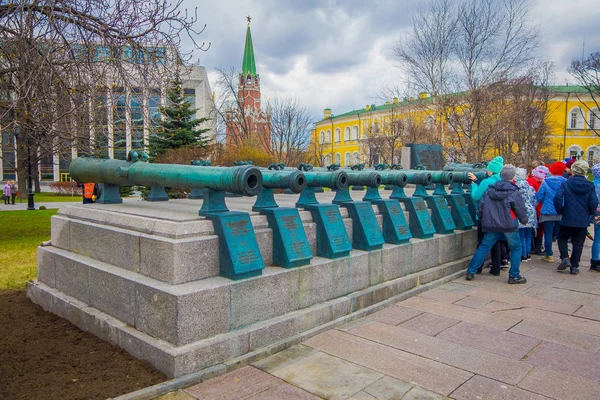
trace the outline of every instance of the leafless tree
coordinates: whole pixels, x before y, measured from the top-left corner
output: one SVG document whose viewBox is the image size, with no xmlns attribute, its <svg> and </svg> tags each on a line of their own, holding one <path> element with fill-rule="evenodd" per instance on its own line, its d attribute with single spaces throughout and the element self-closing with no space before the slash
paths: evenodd
<svg viewBox="0 0 600 400">
<path fill-rule="evenodd" d="M 16 0 L 0 3 L 0 89 L 2 93 L 0 104 L 0 123 L 4 131 L 15 133 L 18 158 L 17 166 L 19 181 L 25 182 L 28 151 L 33 165 L 37 165 L 38 158 L 58 153 L 70 154 L 72 145 L 88 153 L 94 148 L 95 133 L 90 123 L 96 116 L 100 101 L 106 101 L 108 86 L 125 87 L 134 80 L 139 87 L 149 87 L 168 76 L 169 67 L 187 61 L 191 54 L 181 54 L 179 46 L 182 35 L 188 35 L 196 49 L 206 49 L 205 43 L 197 43 L 197 38 L 204 28 L 196 31 L 197 13 L 189 14 L 181 8 L 182 0 L 176 0 L 172 3 L 166 0 Z"/>
<path fill-rule="evenodd" d="M 414 17 L 411 35 L 406 43 L 401 43 L 394 48 L 398 61 L 412 81 L 419 82 L 421 87 L 434 95 L 435 117 L 437 121 L 445 139 L 450 139 L 461 154 L 470 160 L 480 159 L 492 146 L 497 135 L 505 134 L 507 127 L 504 119 L 498 116 L 499 109 L 498 96 L 510 95 L 509 84 L 516 82 L 533 81 L 538 64 L 538 56 L 536 50 L 540 36 L 538 30 L 530 23 L 531 3 L 527 0 L 466 0 L 462 1 L 444 0 L 433 0 Z"/>
<path fill-rule="evenodd" d="M 579 85 L 583 86 L 592 100 L 594 107 L 589 107 L 583 99 L 579 98 L 582 104 L 586 107 L 588 112 L 583 116 L 587 126 L 591 130 L 600 137 L 600 51 L 596 51 L 584 59 L 576 59 L 571 62 L 569 69 L 570 74 L 574 77 Z"/>
<path fill-rule="evenodd" d="M 270 131 L 269 143 L 264 144 L 268 147 L 272 156 L 279 161 L 291 166 L 297 165 L 303 161 L 309 143 L 311 138 L 310 127 L 312 123 L 312 118 L 307 107 L 303 105 L 295 98 L 275 98 L 271 108 Z"/>
</svg>

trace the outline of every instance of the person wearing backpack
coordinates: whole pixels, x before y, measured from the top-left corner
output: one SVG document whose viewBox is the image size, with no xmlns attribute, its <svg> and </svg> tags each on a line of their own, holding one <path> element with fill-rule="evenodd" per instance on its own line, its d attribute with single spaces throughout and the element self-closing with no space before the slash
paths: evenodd
<svg viewBox="0 0 600 400">
<path fill-rule="evenodd" d="M 480 246 L 478 247 L 469 264 L 465 280 L 473 280 L 479 267 L 494 244 L 500 240 L 506 240 L 509 244 L 511 261 L 508 284 L 522 284 L 528 281 L 520 275 L 521 249 L 521 242 L 518 230 L 519 223 L 524 224 L 528 222 L 526 207 L 518 188 L 512 181 L 515 177 L 516 169 L 513 165 L 508 164 L 503 167 L 500 173 L 501 180 L 490 186 L 483 196 L 479 205 L 478 214 L 484 236 Z"/>
<path fill-rule="evenodd" d="M 587 230 L 590 224 L 591 218 L 595 215 L 598 204 L 598 199 L 596 195 L 594 184 L 588 181 L 586 177 L 589 167 L 586 161 L 578 160 L 572 164 L 571 169 L 573 176 L 559 188 L 554 199 L 554 206 L 558 213 L 562 214 L 557 240 L 561 261 L 557 268 L 560 272 L 569 268 L 571 274 L 577 274 Z M 572 253 L 569 259 L 567 242 L 570 238 L 572 245 Z"/>
</svg>

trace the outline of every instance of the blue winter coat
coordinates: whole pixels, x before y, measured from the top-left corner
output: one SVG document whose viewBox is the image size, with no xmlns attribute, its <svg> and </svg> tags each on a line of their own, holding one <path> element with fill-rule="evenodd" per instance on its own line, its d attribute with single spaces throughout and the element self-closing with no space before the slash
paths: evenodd
<svg viewBox="0 0 600 400">
<path fill-rule="evenodd" d="M 561 225 L 572 227 L 589 227 L 591 216 L 595 215 L 598 204 L 598 200 L 595 190 L 594 185 L 584 177 L 579 175 L 575 175 L 562 185 L 557 192 L 554 198 L 554 206 L 557 211 L 562 214 Z"/>
<path fill-rule="evenodd" d="M 553 201 L 556 194 L 561 185 L 568 180 L 561 176 L 550 176 L 543 181 L 536 195 L 537 200 L 542 203 L 541 214 L 544 215 L 556 215 L 560 214 L 555 209 Z"/>
<path fill-rule="evenodd" d="M 523 198 L 520 194 L 516 185 L 507 181 L 502 180 L 492 185 L 490 185 L 484 194 L 479 206 L 478 215 L 482 221 L 481 224 L 483 232 L 516 232 L 518 228 L 517 218 L 523 224 L 527 224 L 527 213 Z"/>
<path fill-rule="evenodd" d="M 526 208 L 528 220 L 526 224 L 520 224 L 519 228 L 537 228 L 537 222 L 536 207 L 538 202 L 536 198 L 536 193 L 534 189 L 529 184 L 526 180 L 520 180 L 516 182 L 516 185 L 519 189 L 519 193 L 522 197 L 524 201 Z"/>
<path fill-rule="evenodd" d="M 600 206 L 600 178 L 594 178 L 593 185 L 594 183 L 596 195 L 599 203 L 599 208 Z M 597 206 L 597 215 L 600 216 L 600 208 L 599 210 Z"/>
</svg>

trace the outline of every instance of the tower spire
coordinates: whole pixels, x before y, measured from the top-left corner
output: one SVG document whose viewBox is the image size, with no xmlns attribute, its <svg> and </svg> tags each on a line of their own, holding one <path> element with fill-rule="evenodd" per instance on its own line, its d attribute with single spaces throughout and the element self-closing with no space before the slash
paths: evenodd
<svg viewBox="0 0 600 400">
<path fill-rule="evenodd" d="M 247 28 L 245 45 L 243 59 L 242 69 L 241 73 L 245 76 L 249 74 L 255 77 L 256 73 L 256 70 L 254 54 L 253 48 L 252 39 L 250 28 L 250 18 L 248 15 L 248 26 Z"/>
</svg>

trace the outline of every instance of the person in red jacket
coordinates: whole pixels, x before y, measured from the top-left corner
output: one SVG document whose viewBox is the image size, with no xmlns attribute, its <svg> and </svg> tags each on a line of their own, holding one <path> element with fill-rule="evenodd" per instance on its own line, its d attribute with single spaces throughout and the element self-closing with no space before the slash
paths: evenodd
<svg viewBox="0 0 600 400">
<path fill-rule="evenodd" d="M 541 165 L 534 168 L 531 173 L 527 179 L 527 182 L 532 186 L 536 193 L 537 193 L 541 185 L 541 184 L 549 173 L 549 169 L 542 165 Z M 533 242 L 533 247 L 531 253 L 538 255 L 544 255 L 542 248 L 544 229 L 543 222 L 539 222 L 534 234 Z M 538 203 L 536 207 L 536 214 L 539 221 L 541 210 L 542 204 Z"/>
</svg>

